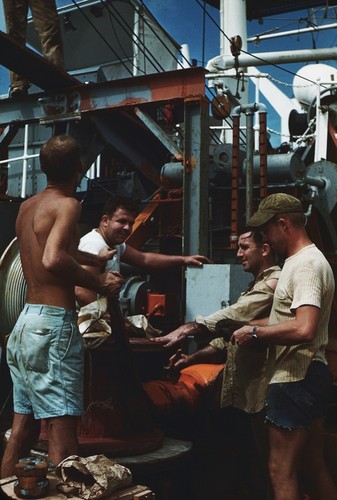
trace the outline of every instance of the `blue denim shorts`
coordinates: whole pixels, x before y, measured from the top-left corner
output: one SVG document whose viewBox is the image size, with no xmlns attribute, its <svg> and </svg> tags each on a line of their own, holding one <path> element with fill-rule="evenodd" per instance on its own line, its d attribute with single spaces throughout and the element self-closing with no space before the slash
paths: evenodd
<svg viewBox="0 0 337 500">
<path fill-rule="evenodd" d="M 84 346 L 82 338 L 78 330 L 76 312 L 59 307 L 32 304 L 26 304 L 9 338 L 7 346 L 7 361 L 10 369 L 13 385 L 14 411 L 21 414 L 33 414 L 36 419 L 48 418 L 68 415 L 73 416 L 82 415 L 83 411 Z"/>
<path fill-rule="evenodd" d="M 309 428 L 313 421 L 324 417 L 327 404 L 331 395 L 332 383 L 332 377 L 328 368 L 324 363 L 317 361 L 313 361 L 309 367 L 305 379 L 296 382 L 282 383 L 273 383 L 269 385 L 267 393 L 266 404 L 266 421 L 282 428 L 288 429 L 305 428 Z"/>
</svg>

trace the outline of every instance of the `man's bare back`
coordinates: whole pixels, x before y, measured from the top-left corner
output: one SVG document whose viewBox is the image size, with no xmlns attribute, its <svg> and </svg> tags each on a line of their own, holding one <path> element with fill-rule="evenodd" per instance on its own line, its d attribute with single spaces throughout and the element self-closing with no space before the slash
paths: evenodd
<svg viewBox="0 0 337 500">
<path fill-rule="evenodd" d="M 93 255 L 78 251 L 79 234 L 78 225 L 82 205 L 72 196 L 82 169 L 80 146 L 69 136 L 58 136 L 50 139 L 41 149 L 40 157 L 41 167 L 47 178 L 47 186 L 45 190 L 22 203 L 17 219 L 16 228 L 24 276 L 27 282 L 27 302 L 8 340 L 6 353 L 13 383 L 14 416 L 11 435 L 5 450 L 1 468 L 2 477 L 13 475 L 15 465 L 21 457 L 27 456 L 39 433 L 39 421 L 42 417 L 47 421 L 49 437 L 48 455 L 51 462 L 57 464 L 67 456 L 78 453 L 77 429 L 77 419 L 83 412 L 83 378 L 84 368 L 83 341 L 77 328 L 75 309 L 75 285 L 83 286 L 105 295 L 117 295 L 123 281 L 119 275 L 111 272 L 95 275 L 84 269 L 81 264 L 100 267 L 113 257 L 114 251 L 109 249 L 102 255 Z"/>
<path fill-rule="evenodd" d="M 26 201 L 22 205 L 17 220 L 16 229 L 24 275 L 27 282 L 27 302 L 31 303 L 52 305 L 71 309 L 75 309 L 74 282 L 71 277 L 62 267 L 67 265 L 68 260 L 74 258 L 79 239 L 79 233 L 77 227 L 77 223 L 80 213 L 80 205 L 76 200 L 54 189 L 48 189 Z"/>
</svg>

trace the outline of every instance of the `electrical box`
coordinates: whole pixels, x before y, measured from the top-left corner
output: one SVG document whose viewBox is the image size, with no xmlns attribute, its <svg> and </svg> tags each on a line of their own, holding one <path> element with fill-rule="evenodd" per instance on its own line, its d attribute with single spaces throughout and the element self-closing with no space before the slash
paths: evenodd
<svg viewBox="0 0 337 500">
<path fill-rule="evenodd" d="M 192 267 L 188 267 L 186 271 L 186 307 L 185 322 L 193 321 L 198 314 L 205 316 L 211 314 L 236 302 L 239 296 L 247 287 L 250 282 L 254 279 L 252 274 L 244 271 L 240 264 L 206 264 L 202 268 Z"/>
</svg>

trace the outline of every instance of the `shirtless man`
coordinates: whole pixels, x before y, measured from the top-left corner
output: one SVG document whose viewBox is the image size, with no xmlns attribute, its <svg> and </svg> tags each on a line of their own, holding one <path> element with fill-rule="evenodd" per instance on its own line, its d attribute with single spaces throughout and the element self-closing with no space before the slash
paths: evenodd
<svg viewBox="0 0 337 500">
<path fill-rule="evenodd" d="M 114 251 L 106 250 L 97 256 L 78 251 L 79 232 L 77 226 L 81 211 L 81 204 L 72 196 L 81 171 L 80 146 L 69 136 L 61 135 L 52 138 L 41 148 L 40 157 L 41 168 L 47 178 L 47 186 L 45 190 L 22 203 L 16 222 L 16 232 L 20 249 L 23 271 L 27 284 L 27 302 L 10 336 L 7 347 L 7 359 L 13 382 L 14 416 L 11 435 L 4 454 L 1 470 L 2 478 L 13 475 L 15 465 L 19 459 L 28 455 L 39 434 L 39 419 L 46 419 L 49 433 L 49 460 L 55 464 L 70 455 L 79 453 L 76 430 L 77 419 L 83 412 L 83 342 L 76 325 L 75 301 L 75 285 L 80 285 L 106 295 L 117 295 L 123 280 L 118 273 L 109 272 L 95 275 L 82 268 L 81 264 L 103 266 L 107 260 L 112 258 Z"/>
</svg>

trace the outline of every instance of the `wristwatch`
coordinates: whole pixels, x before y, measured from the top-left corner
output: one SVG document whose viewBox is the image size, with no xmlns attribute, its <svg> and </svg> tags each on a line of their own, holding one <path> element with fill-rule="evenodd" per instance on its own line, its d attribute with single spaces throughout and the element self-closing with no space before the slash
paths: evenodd
<svg viewBox="0 0 337 500">
<path fill-rule="evenodd" d="M 251 333 L 251 337 L 253 340 L 257 340 L 258 339 L 257 334 L 257 326 L 253 326 L 253 329 Z"/>
</svg>

